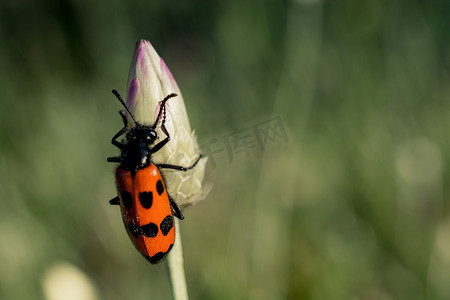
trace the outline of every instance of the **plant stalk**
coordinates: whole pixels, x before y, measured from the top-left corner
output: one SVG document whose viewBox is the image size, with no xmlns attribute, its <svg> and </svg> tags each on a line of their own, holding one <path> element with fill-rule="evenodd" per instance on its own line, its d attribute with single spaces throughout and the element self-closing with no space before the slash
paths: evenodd
<svg viewBox="0 0 450 300">
<path fill-rule="evenodd" d="M 166 265 L 168 270 L 168 274 L 171 288 L 173 300 L 188 300 L 188 295 L 185 276 L 184 267 L 182 245 L 180 231 L 179 220 L 176 218 L 174 218 L 174 224 L 176 232 L 175 237 L 175 241 L 173 246 L 166 260 Z"/>
</svg>

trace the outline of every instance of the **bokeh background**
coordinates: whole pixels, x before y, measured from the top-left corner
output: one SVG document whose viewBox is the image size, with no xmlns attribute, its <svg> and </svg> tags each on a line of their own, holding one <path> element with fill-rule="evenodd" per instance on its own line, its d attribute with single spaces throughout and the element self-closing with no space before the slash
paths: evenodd
<svg viewBox="0 0 450 300">
<path fill-rule="evenodd" d="M 148 1 L 2 0 L 0 10 L 0 299 L 53 299 L 59 293 L 75 295 L 75 299 L 169 299 L 171 294 L 164 264 L 151 266 L 134 250 L 125 233 L 118 208 L 109 206 L 108 200 L 115 196 L 113 165 L 106 163 L 106 157 L 118 153 L 109 140 L 122 124 L 119 104 L 110 91 L 113 87 L 125 93 L 128 70 L 136 40 L 149 39 L 176 77 L 200 143 L 210 155 L 207 180 L 215 184 L 209 198 L 186 210 L 181 229 L 190 299 L 450 299 L 450 208 L 449 204 L 450 158 L 450 2 L 442 0 L 416 1 L 323 0 L 259 1 Z"/>
</svg>

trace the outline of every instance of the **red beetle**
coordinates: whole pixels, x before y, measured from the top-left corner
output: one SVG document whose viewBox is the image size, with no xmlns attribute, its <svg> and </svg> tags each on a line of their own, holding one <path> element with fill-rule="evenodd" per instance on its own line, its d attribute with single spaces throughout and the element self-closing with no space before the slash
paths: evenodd
<svg viewBox="0 0 450 300">
<path fill-rule="evenodd" d="M 180 209 L 168 193 L 160 169 L 172 169 L 182 171 L 186 171 L 195 167 L 202 155 L 191 166 L 186 167 L 169 164 L 156 164 L 152 162 L 151 156 L 167 144 L 170 140 L 170 136 L 165 126 L 166 114 L 166 103 L 169 99 L 178 96 L 172 93 L 162 100 L 157 117 L 153 125 L 141 125 L 135 118 L 117 91 L 113 90 L 113 94 L 117 97 L 133 120 L 135 126 L 129 127 L 124 111 L 119 111 L 124 123 L 124 127 L 112 137 L 112 144 L 121 150 L 121 155 L 117 157 L 108 157 L 107 162 L 120 163 L 115 172 L 116 182 L 119 195 L 110 201 L 110 205 L 120 205 L 124 225 L 132 242 L 138 251 L 153 264 L 161 262 L 165 257 L 172 247 L 175 239 L 174 216 L 182 220 L 184 217 Z M 166 137 L 155 145 L 158 136 L 155 128 L 162 117 L 161 128 Z M 125 134 L 126 143 L 122 143 L 116 140 Z"/>
</svg>

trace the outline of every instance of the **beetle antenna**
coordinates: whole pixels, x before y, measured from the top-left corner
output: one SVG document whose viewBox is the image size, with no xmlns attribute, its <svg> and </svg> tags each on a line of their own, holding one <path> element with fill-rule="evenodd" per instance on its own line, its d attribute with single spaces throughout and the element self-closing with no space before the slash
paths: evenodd
<svg viewBox="0 0 450 300">
<path fill-rule="evenodd" d="M 138 123 L 133 115 L 130 111 L 126 104 L 125 103 L 121 96 L 117 90 L 113 89 L 112 92 L 117 98 L 125 108 L 133 120 L 135 124 L 139 124 Z"/>
<path fill-rule="evenodd" d="M 157 124 L 158 123 L 162 113 L 163 113 L 163 118 L 162 125 L 164 125 L 166 117 L 166 109 L 165 105 L 166 103 L 169 99 L 177 96 L 177 94 L 173 93 L 168 95 L 161 101 L 160 102 L 161 104 L 159 112 L 154 124 L 153 123 L 153 128 L 155 128 Z"/>
</svg>

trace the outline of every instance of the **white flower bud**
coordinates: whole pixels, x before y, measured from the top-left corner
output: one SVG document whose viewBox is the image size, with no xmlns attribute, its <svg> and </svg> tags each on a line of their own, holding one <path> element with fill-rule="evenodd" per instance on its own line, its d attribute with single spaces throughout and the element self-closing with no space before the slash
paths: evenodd
<svg viewBox="0 0 450 300">
<path fill-rule="evenodd" d="M 178 96 L 170 99 L 166 102 L 166 116 L 165 125 L 170 136 L 170 141 L 161 149 L 152 155 L 152 160 L 156 163 L 164 163 L 189 167 L 198 159 L 200 152 L 195 133 L 191 128 L 181 92 L 174 78 L 164 62 L 154 49 L 149 41 L 142 40 L 137 43 L 129 71 L 127 96 L 126 103 L 138 122 L 143 125 L 152 125 L 157 117 L 161 100 L 173 92 Z M 205 198 L 211 189 L 211 185 L 203 186 L 203 181 L 207 158 L 203 157 L 193 169 L 185 172 L 166 169 L 161 170 L 167 186 L 169 193 L 179 206 L 187 206 Z M 159 141 L 165 138 L 165 134 L 158 127 L 158 135 Z"/>
</svg>

